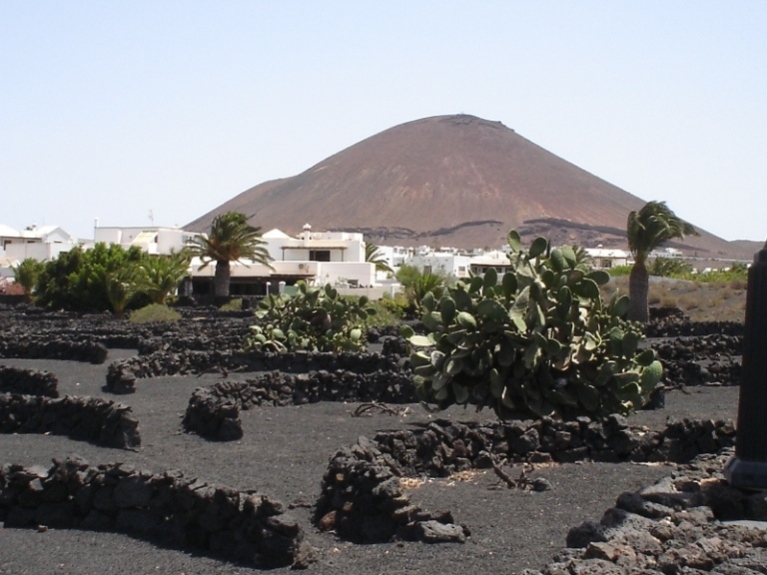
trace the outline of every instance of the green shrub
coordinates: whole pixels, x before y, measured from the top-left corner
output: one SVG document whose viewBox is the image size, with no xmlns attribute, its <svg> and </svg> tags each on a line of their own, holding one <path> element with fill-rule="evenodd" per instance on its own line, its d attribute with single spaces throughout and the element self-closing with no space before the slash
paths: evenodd
<svg viewBox="0 0 767 575">
<path fill-rule="evenodd" d="M 630 273 L 633 266 L 629 265 L 623 265 L 621 266 L 615 266 L 607 270 L 612 277 L 616 277 L 629 276 Z"/>
<path fill-rule="evenodd" d="M 428 273 L 422 273 L 417 267 L 405 265 L 401 265 L 396 275 L 398 281 L 402 284 L 406 300 L 408 304 L 408 313 L 412 314 L 420 312 L 421 301 L 425 294 L 430 292 L 438 297 L 441 295 L 448 282 L 446 277 L 440 274 Z"/>
<path fill-rule="evenodd" d="M 315 351 L 360 351 L 365 349 L 365 333 L 364 326 L 367 319 L 376 313 L 366 296 L 352 298 L 342 296 L 329 283 L 322 288 L 310 287 L 299 281 L 295 295 L 270 295 L 259 303 L 255 316 L 264 322 L 251 326 L 251 333 L 246 339 L 246 347 L 257 350 L 280 351 L 304 350 Z"/>
<path fill-rule="evenodd" d="M 641 326 L 623 319 L 628 309 L 628 298 L 615 295 L 607 306 L 603 302 L 599 287 L 610 280 L 604 271 L 589 272 L 572 247 L 552 248 L 544 238 L 536 238 L 527 252 L 522 249 L 519 234 L 512 230 L 508 238 L 513 269 L 500 278 L 494 270 L 448 289 L 441 299 L 428 294 L 423 298 L 423 323 L 429 332 L 427 336 L 414 335 L 411 328 L 403 328 L 403 333 L 418 350 L 411 357 L 416 388 L 421 399 L 444 408 L 452 404 L 473 404 L 492 407 L 500 417 L 547 416 L 571 418 L 581 415 L 602 416 L 612 413 L 628 413 L 646 404 L 662 375 L 662 367 L 651 350 L 640 351 L 638 345 L 642 337 Z"/>
<path fill-rule="evenodd" d="M 27 258 L 11 268 L 14 274 L 15 281 L 23 290 L 26 302 L 32 302 L 32 297 L 37 281 L 39 275 L 44 267 L 43 263 L 31 258 Z"/>
<path fill-rule="evenodd" d="M 126 250 L 117 244 L 108 245 L 99 242 L 92 249 L 84 250 L 78 246 L 68 252 L 61 253 L 56 259 L 45 263 L 37 278 L 36 295 L 38 304 L 49 309 L 62 309 L 85 312 L 98 312 L 114 309 L 107 291 L 108 276 L 114 280 L 121 269 L 130 266 L 138 265 L 146 255 L 136 246 Z M 130 303 L 134 308 L 148 303 L 148 298 L 139 296 L 131 299 Z"/>
<path fill-rule="evenodd" d="M 393 298 L 387 294 L 379 300 L 370 302 L 369 306 L 375 310 L 375 314 L 368 317 L 365 323 L 369 326 L 388 326 L 399 325 L 406 315 L 409 308 L 409 304 L 403 296 L 399 295 Z"/>
<path fill-rule="evenodd" d="M 140 324 L 144 323 L 167 322 L 175 322 L 181 319 L 181 314 L 165 305 L 159 304 L 151 304 L 130 313 L 129 322 Z"/>
<path fill-rule="evenodd" d="M 693 270 L 692 264 L 683 260 L 658 257 L 653 262 L 648 271 L 650 275 L 662 277 L 682 277 L 691 274 Z"/>
<path fill-rule="evenodd" d="M 242 311 L 242 298 L 233 298 L 219 307 L 221 311 Z"/>
</svg>

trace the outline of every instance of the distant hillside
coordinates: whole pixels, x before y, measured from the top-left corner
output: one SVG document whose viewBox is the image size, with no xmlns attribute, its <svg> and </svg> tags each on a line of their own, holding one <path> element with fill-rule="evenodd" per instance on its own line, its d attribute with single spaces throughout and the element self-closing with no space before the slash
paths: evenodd
<svg viewBox="0 0 767 575">
<path fill-rule="evenodd" d="M 470 247 L 497 247 L 504 243 L 508 230 L 517 229 L 526 238 L 542 234 L 556 244 L 575 243 L 585 246 L 626 247 L 625 228 L 628 212 L 641 208 L 645 201 L 585 171 L 538 146 L 501 124 L 466 115 L 431 117 L 399 125 L 364 140 L 332 156 L 296 176 L 262 183 L 232 198 L 186 226 L 195 231 L 206 231 L 216 214 L 233 210 L 252 215 L 251 222 L 268 230 L 275 227 L 296 235 L 307 222 L 316 230 L 359 231 L 376 244 Z M 731 243 L 701 230 L 701 235 L 676 245 L 687 253 L 708 258 L 750 259 L 755 251 L 742 242 Z"/>
</svg>

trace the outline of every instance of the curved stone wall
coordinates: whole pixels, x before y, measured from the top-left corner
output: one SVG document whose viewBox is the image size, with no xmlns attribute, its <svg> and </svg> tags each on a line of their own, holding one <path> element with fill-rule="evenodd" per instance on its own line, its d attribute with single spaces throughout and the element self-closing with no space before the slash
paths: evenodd
<svg viewBox="0 0 767 575">
<path fill-rule="evenodd" d="M 12 393 L 43 396 L 55 398 L 59 396 L 58 389 L 58 380 L 54 373 L 32 369 L 18 368 L 0 365 L 0 393 Z"/>
<path fill-rule="evenodd" d="M 287 515 L 283 504 L 262 494 L 239 492 L 230 488 L 184 477 L 181 472 L 170 471 L 161 475 L 142 472 L 121 463 L 92 466 L 82 459 L 70 458 L 57 462 L 49 469 L 4 465 L 0 470 L 0 519 L 6 527 L 38 528 L 44 527 L 118 531 L 172 546 L 199 550 L 261 567 L 299 566 L 306 549 L 302 545 L 303 533 L 298 523 Z"/>
<path fill-rule="evenodd" d="M 0 357 L 10 357 L 30 359 L 52 359 L 88 362 L 95 364 L 100 364 L 105 362 L 108 352 L 106 345 L 89 340 L 75 340 L 59 335 L 50 337 L 43 335 L 32 335 L 21 337 L 5 334 L 0 337 Z"/>
<path fill-rule="evenodd" d="M 440 530 L 448 540 L 460 541 L 460 527 L 452 524 L 451 518 L 432 514 L 411 505 L 402 491 L 400 477 L 445 477 L 457 472 L 478 468 L 499 468 L 505 462 L 570 462 L 586 460 L 614 462 L 635 461 L 654 461 L 687 462 L 700 453 L 712 453 L 733 445 L 735 433 L 732 421 L 673 421 L 660 433 L 630 426 L 622 416 L 614 415 L 599 422 L 584 418 L 569 422 L 551 420 L 498 422 L 463 424 L 441 419 L 416 430 L 402 430 L 378 433 L 372 441 L 363 437 L 353 447 L 339 450 L 331 460 L 322 482 L 322 490 L 316 506 L 315 523 L 322 529 L 333 529 L 342 537 L 356 542 L 371 543 L 400 538 L 409 539 L 418 534 Z M 437 523 L 453 525 L 440 528 Z"/>
<path fill-rule="evenodd" d="M 330 401 L 410 403 L 416 402 L 415 390 L 410 376 L 402 372 L 380 370 L 370 373 L 362 373 L 339 369 L 335 371 L 314 371 L 304 374 L 291 375 L 276 371 L 267 373 L 259 377 L 242 381 L 224 381 L 211 386 L 198 388 L 191 397 L 182 423 L 186 431 L 193 432 L 209 439 L 226 441 L 239 439 L 243 435 L 239 411 L 265 404 L 282 406 Z"/>
<path fill-rule="evenodd" d="M 379 371 L 400 371 L 400 367 L 394 359 L 375 353 L 313 353 L 300 351 L 287 353 L 269 353 L 224 349 L 209 351 L 157 352 L 116 361 L 109 365 L 106 380 L 106 390 L 115 393 L 134 393 L 137 379 L 162 376 L 185 375 L 205 373 L 254 372 L 280 371 L 288 373 L 304 373 L 317 370 L 334 371 L 341 370 L 364 374 Z"/>
<path fill-rule="evenodd" d="M 134 418 L 130 407 L 96 398 L 67 396 L 55 398 L 9 393 L 0 394 L 0 433 L 48 433 L 67 436 L 72 439 L 86 441 L 105 446 L 128 449 L 137 448 L 140 444 L 138 421 Z"/>
</svg>

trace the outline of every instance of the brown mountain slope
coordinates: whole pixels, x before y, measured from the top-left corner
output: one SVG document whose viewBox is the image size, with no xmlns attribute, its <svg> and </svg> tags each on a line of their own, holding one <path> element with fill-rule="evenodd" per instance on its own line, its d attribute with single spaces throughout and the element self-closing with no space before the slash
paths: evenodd
<svg viewBox="0 0 767 575">
<path fill-rule="evenodd" d="M 251 222 L 266 229 L 277 227 L 290 234 L 298 233 L 306 222 L 318 230 L 362 231 L 373 243 L 384 244 L 469 247 L 501 246 L 509 229 L 518 229 L 524 236 L 543 235 L 556 243 L 577 243 L 589 248 L 600 244 L 625 248 L 625 222 L 629 211 L 641 208 L 645 202 L 537 146 L 501 124 L 466 115 L 431 117 L 396 126 L 362 141 L 330 157 L 295 177 L 266 182 L 247 190 L 189 224 L 188 229 L 206 231 L 216 214 L 232 210 L 252 215 Z M 703 257 L 748 258 L 753 254 L 705 232 L 683 243 Z"/>
</svg>

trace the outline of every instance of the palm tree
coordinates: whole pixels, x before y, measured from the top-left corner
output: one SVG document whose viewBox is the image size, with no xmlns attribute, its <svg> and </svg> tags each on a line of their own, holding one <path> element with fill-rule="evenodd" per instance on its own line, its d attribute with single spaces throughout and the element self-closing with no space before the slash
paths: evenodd
<svg viewBox="0 0 767 575">
<path fill-rule="evenodd" d="M 629 248 L 634 258 L 634 264 L 631 270 L 629 280 L 629 292 L 630 304 L 628 314 L 628 319 L 646 323 L 649 319 L 648 301 L 649 277 L 646 262 L 650 253 L 665 242 L 671 239 L 677 238 L 681 239 L 686 235 L 699 235 L 694 227 L 680 219 L 667 206 L 665 202 L 659 201 L 650 201 L 640 211 L 632 211 L 629 215 L 627 221 L 627 236 Z"/>
<path fill-rule="evenodd" d="M 393 273 L 392 269 L 389 265 L 383 254 L 380 250 L 379 247 L 372 243 L 365 242 L 365 262 L 374 263 L 376 271 L 380 271 L 384 272 Z"/>
<path fill-rule="evenodd" d="M 190 258 L 187 249 L 180 252 L 168 255 L 150 256 L 145 257 L 139 266 L 141 270 L 141 291 L 145 293 L 154 304 L 164 305 L 168 296 L 174 293 L 180 281 L 188 272 Z"/>
<path fill-rule="evenodd" d="M 105 276 L 105 283 L 106 295 L 116 317 L 122 317 L 130 302 L 136 294 L 140 292 L 141 275 L 141 271 L 136 263 L 129 262 L 113 271 L 107 272 Z"/>
<path fill-rule="evenodd" d="M 240 262 L 244 264 L 246 260 L 271 267 L 270 263 L 272 259 L 264 246 L 266 242 L 261 239 L 261 228 L 252 226 L 248 222 L 248 217 L 244 214 L 237 212 L 228 212 L 216 216 L 212 223 L 210 232 L 208 236 L 197 236 L 189 247 L 192 255 L 200 257 L 202 262 L 201 269 L 208 265 L 211 261 L 215 261 L 216 265 L 214 280 L 214 295 L 228 297 L 229 295 L 231 272 L 230 266 L 231 262 Z"/>
</svg>

